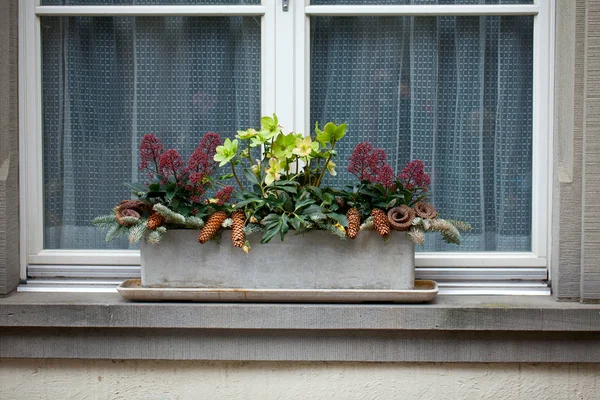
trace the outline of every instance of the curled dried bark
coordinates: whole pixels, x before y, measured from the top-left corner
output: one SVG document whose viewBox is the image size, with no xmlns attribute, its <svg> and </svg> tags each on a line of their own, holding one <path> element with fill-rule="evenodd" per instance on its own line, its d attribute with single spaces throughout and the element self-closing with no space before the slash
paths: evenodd
<svg viewBox="0 0 600 400">
<path fill-rule="evenodd" d="M 415 210 L 406 205 L 401 205 L 393 208 L 388 211 L 387 217 L 391 227 L 395 230 L 401 231 L 405 231 L 409 229 L 412 224 L 415 217 Z"/>
<path fill-rule="evenodd" d="M 123 209 L 125 210 L 117 211 L 115 218 L 116 220 L 120 225 L 128 227 L 134 225 L 133 223 L 124 221 L 122 217 L 131 217 L 138 218 L 138 220 L 141 216 L 140 213 L 133 209 Z"/>
<path fill-rule="evenodd" d="M 418 216 L 425 219 L 431 219 L 436 218 L 438 214 L 437 211 L 434 206 L 428 203 L 424 202 L 420 202 L 416 204 L 414 208 L 417 215 Z"/>
</svg>

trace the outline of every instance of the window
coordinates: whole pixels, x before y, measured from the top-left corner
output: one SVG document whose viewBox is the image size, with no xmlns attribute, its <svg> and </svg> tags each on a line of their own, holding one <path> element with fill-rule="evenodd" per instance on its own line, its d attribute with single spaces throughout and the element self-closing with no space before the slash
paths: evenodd
<svg viewBox="0 0 600 400">
<path fill-rule="evenodd" d="M 355 143 L 366 139 L 387 150 L 392 165 L 401 166 L 412 158 L 422 158 L 432 170 L 434 203 L 447 215 L 468 220 L 475 226 L 462 248 L 450 248 L 432 237 L 417 256 L 418 276 L 447 281 L 446 287 L 490 288 L 533 292 L 545 291 L 548 245 L 551 109 L 553 0 L 321 0 L 290 2 L 286 10 L 279 0 L 55 0 L 21 1 L 21 121 L 22 243 L 23 277 L 105 278 L 104 283 L 135 274 L 140 254 L 123 241 L 108 247 L 89 221 L 128 194 L 121 182 L 138 179 L 136 146 L 143 134 L 153 131 L 178 148 L 191 149 L 202 132 L 215 131 L 225 135 L 257 123 L 260 115 L 276 112 L 287 128 L 309 133 L 315 122 L 333 119 L 348 121 L 350 132 L 339 158 L 340 172 Z"/>
</svg>

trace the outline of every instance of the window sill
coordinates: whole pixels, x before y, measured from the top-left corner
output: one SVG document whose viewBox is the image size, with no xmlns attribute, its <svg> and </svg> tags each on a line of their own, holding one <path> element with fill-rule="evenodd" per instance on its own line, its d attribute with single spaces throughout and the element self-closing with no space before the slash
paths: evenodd
<svg viewBox="0 0 600 400">
<path fill-rule="evenodd" d="M 555 302 L 550 296 L 439 296 L 434 303 L 419 305 L 368 304 L 360 305 L 290 304 L 158 303 L 135 303 L 126 301 L 116 294 L 88 294 L 18 293 L 0 301 L 0 357 L 55 358 L 245 360 L 351 361 L 401 362 L 406 361 L 433 362 L 600 362 L 600 305 Z"/>
</svg>

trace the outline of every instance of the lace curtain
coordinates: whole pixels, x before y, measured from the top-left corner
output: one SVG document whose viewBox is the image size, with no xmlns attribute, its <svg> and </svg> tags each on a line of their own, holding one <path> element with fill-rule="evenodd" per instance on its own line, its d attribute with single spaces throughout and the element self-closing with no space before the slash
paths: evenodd
<svg viewBox="0 0 600 400">
<path fill-rule="evenodd" d="M 317 121 L 346 121 L 349 126 L 348 136 L 340 143 L 338 163 L 339 178 L 348 182 L 355 178 L 347 173 L 347 159 L 357 142 L 369 141 L 387 151 L 389 164 L 398 171 L 411 159 L 422 159 L 432 178 L 431 201 L 445 217 L 465 220 L 472 224 L 474 230 L 465 236 L 463 246 L 447 245 L 436 235 L 429 235 L 421 251 L 531 251 L 532 81 L 533 17 L 313 17 L 311 23 L 311 127 Z"/>
<path fill-rule="evenodd" d="M 421 158 L 432 177 L 431 200 L 445 216 L 469 221 L 474 227 L 460 248 L 447 245 L 431 234 L 421 251 L 527 251 L 531 249 L 532 80 L 533 17 L 314 17 L 311 22 L 311 121 L 346 121 L 350 125 L 347 137 L 339 144 L 338 182 L 349 182 L 347 158 L 357 142 L 368 140 L 387 150 L 390 163 L 397 171 L 410 159 Z M 102 232 L 89 225 L 92 218 L 107 211 L 130 193 L 121 183 L 142 179 L 137 169 L 137 146 L 142 135 L 153 131 L 170 147 L 179 149 L 184 157 L 190 154 L 203 133 L 213 130 L 226 135 L 258 123 L 260 115 L 260 17 L 42 17 L 44 188 L 44 246 L 49 249 L 84 249 L 129 248 L 126 240 L 106 245 Z M 108 0 L 96 3 L 111 4 L 117 2 Z"/>
<path fill-rule="evenodd" d="M 144 134 L 153 132 L 163 140 L 166 146 L 177 149 L 187 159 L 204 133 L 211 131 L 226 134 L 255 125 L 260 117 L 260 18 L 248 17 L 52 17 L 42 19 L 44 187 L 44 247 L 50 249 L 84 249 L 129 248 L 126 239 L 106 245 L 102 231 L 89 225 L 93 217 L 106 213 L 120 200 L 129 197 L 129 191 L 122 183 L 144 179 L 137 169 L 139 141 Z"/>
</svg>

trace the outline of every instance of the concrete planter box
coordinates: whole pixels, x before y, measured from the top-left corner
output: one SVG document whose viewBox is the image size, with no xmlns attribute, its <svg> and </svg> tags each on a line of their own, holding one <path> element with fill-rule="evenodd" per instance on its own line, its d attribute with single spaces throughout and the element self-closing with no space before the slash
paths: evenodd
<svg viewBox="0 0 600 400">
<path fill-rule="evenodd" d="M 201 245 L 196 240 L 198 232 L 194 230 L 171 230 L 166 233 L 159 245 L 141 243 L 142 286 L 146 287 L 284 289 L 368 289 L 397 290 L 414 289 L 414 245 L 403 232 L 392 232 L 390 239 L 386 242 L 373 231 L 362 231 L 355 240 L 341 240 L 327 232 L 317 231 L 296 235 L 291 231 L 282 243 L 277 236 L 268 244 L 260 244 L 260 235 L 248 236 L 253 250 L 247 255 L 231 245 L 231 230 L 224 230 L 220 244 L 214 241 Z"/>
</svg>

